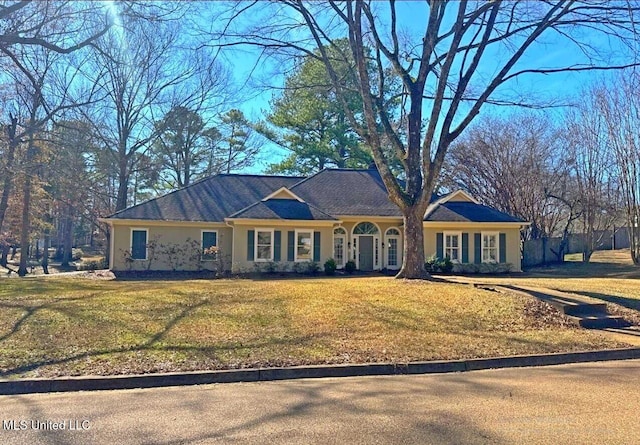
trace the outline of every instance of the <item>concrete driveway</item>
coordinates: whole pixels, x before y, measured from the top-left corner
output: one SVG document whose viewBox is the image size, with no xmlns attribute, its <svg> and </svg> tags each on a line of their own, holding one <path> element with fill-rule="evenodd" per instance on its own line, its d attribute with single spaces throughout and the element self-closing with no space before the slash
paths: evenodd
<svg viewBox="0 0 640 445">
<path fill-rule="evenodd" d="M 191 444 L 228 443 L 270 444 L 274 443 L 365 444 L 640 444 L 640 360 L 630 360 L 546 367 L 478 371 L 458 374 L 349 378 L 227 384 L 135 390 L 0 396 L 0 444 Z"/>
</svg>

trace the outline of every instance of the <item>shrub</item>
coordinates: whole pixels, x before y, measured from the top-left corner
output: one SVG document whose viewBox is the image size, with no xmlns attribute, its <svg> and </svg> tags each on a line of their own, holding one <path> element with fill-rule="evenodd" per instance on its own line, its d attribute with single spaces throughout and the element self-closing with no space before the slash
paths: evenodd
<svg viewBox="0 0 640 445">
<path fill-rule="evenodd" d="M 434 254 L 426 259 L 425 266 L 426 271 L 431 274 L 437 271 L 437 267 L 438 259 Z"/>
<path fill-rule="evenodd" d="M 351 260 L 346 263 L 344 268 L 347 273 L 352 274 L 354 273 L 356 269 L 356 265 L 354 261 Z"/>
<path fill-rule="evenodd" d="M 462 263 L 458 264 L 453 265 L 453 272 L 457 273 L 468 274 L 475 274 L 479 272 L 479 265 L 471 263 Z"/>
<path fill-rule="evenodd" d="M 453 264 L 450 258 L 446 257 L 443 259 L 439 259 L 436 264 L 439 271 L 443 273 L 448 274 L 452 272 L 453 268 Z"/>
<path fill-rule="evenodd" d="M 457 273 L 470 274 L 499 274 L 508 273 L 513 271 L 513 265 L 510 263 L 483 263 L 479 264 L 467 263 L 460 264 L 454 264 L 453 271 Z"/>
<path fill-rule="evenodd" d="M 511 271 L 513 266 L 509 263 L 483 263 L 479 265 L 479 273 L 486 274 L 498 274 L 507 273 Z"/>
<path fill-rule="evenodd" d="M 439 258 L 433 255 L 426 259 L 425 268 L 428 273 L 451 273 L 453 269 L 454 265 L 451 260 L 447 257 L 443 259 Z"/>
<path fill-rule="evenodd" d="M 324 271 L 326 275 L 334 275 L 337 268 L 337 264 L 333 258 L 329 258 L 324 264 Z"/>
<path fill-rule="evenodd" d="M 311 275 L 315 275 L 316 274 L 320 271 L 320 264 L 314 261 L 309 261 L 307 264 L 307 268 L 306 272 Z"/>
</svg>

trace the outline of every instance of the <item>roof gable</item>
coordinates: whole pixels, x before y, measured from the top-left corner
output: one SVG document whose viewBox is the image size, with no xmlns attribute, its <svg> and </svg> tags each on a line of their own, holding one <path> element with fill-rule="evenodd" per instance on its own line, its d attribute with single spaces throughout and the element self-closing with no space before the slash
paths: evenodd
<svg viewBox="0 0 640 445">
<path fill-rule="evenodd" d="M 274 199 L 262 200 L 230 216 L 228 219 L 272 219 L 295 220 L 337 220 L 336 218 L 307 203 L 292 199 Z"/>
<path fill-rule="evenodd" d="M 282 187 L 262 199 L 262 201 L 266 201 L 272 199 L 281 199 L 296 200 L 300 202 L 305 202 L 303 200 L 290 190 L 286 187 Z"/>
</svg>

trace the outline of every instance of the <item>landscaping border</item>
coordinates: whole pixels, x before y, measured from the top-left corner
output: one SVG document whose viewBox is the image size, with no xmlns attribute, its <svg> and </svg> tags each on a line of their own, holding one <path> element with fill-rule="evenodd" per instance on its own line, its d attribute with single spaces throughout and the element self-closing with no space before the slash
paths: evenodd
<svg viewBox="0 0 640 445">
<path fill-rule="evenodd" d="M 636 359 L 640 359 L 640 347 L 623 349 L 500 357 L 443 361 L 414 362 L 403 364 L 383 363 L 322 365 L 248 369 L 185 372 L 179 373 L 108 376 L 95 376 L 40 379 L 0 380 L 0 395 L 7 395 L 60 392 L 128 389 L 194 385 L 220 383 L 252 382 L 312 378 L 372 376 L 462 372 L 491 369 L 556 365 L 589 362 Z"/>
</svg>

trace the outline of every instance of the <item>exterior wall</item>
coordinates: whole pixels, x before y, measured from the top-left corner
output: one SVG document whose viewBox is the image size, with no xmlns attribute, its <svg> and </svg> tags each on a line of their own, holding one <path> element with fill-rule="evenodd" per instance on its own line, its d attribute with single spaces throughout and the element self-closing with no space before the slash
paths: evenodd
<svg viewBox="0 0 640 445">
<path fill-rule="evenodd" d="M 436 226 L 429 226 L 424 228 L 424 241 L 425 257 L 435 256 L 437 248 L 436 244 L 437 240 L 437 233 L 449 231 L 465 233 L 469 233 L 469 262 L 474 263 L 475 240 L 474 234 L 484 232 L 494 232 L 505 233 L 506 237 L 506 263 L 510 263 L 513 267 L 513 271 L 521 271 L 521 265 L 520 230 L 518 227 L 506 226 L 477 225 L 458 226 L 458 227 L 448 225 Z"/>
<path fill-rule="evenodd" d="M 219 252 L 227 269 L 230 267 L 232 246 L 232 229 L 226 226 L 218 227 L 191 225 L 187 226 L 171 225 L 159 225 L 141 221 L 128 225 L 112 225 L 113 248 L 112 253 L 112 270 L 117 271 L 138 270 L 181 270 L 192 271 L 212 269 L 218 265 L 208 261 L 200 261 L 199 255 L 203 230 L 218 232 L 217 241 Z M 141 260 L 125 261 L 125 252 L 131 252 L 131 230 L 133 229 L 148 229 L 147 244 L 147 260 Z M 174 248 L 175 252 L 172 260 L 166 252 L 167 248 Z"/>
<path fill-rule="evenodd" d="M 361 222 L 371 222 L 377 225 L 380 231 L 380 240 L 384 242 L 384 235 L 387 229 L 393 227 L 398 228 L 402 233 L 401 224 L 401 219 L 383 220 L 373 218 L 362 217 L 358 218 L 340 218 L 343 222 L 330 227 L 326 226 L 320 227 L 311 225 L 307 222 L 295 223 L 289 222 L 285 225 L 256 222 L 250 225 L 236 223 L 234 233 L 235 252 L 232 267 L 232 271 L 240 273 L 266 269 L 272 267 L 279 271 L 293 271 L 296 263 L 287 261 L 288 238 L 287 232 L 306 228 L 321 233 L 320 261 L 318 263 L 321 267 L 326 260 L 333 257 L 333 231 L 335 227 L 343 227 L 347 233 L 347 261 L 354 258 L 353 238 L 352 233 L 354 227 Z M 247 260 L 247 250 L 248 230 L 271 229 L 281 231 L 281 261 L 274 264 Z M 381 259 L 386 259 L 386 249 L 380 245 L 380 251 Z M 382 260 L 379 268 L 384 268 L 386 260 Z"/>
<path fill-rule="evenodd" d="M 333 244 L 333 226 L 327 226 L 320 227 L 311 225 L 308 222 L 280 224 L 273 224 L 273 222 L 258 222 L 251 224 L 238 224 L 234 225 L 234 255 L 231 270 L 236 273 L 243 273 L 267 270 L 271 269 L 277 271 L 293 271 L 296 266 L 296 262 L 287 261 L 287 255 L 289 247 L 288 240 L 288 232 L 303 229 L 307 229 L 314 232 L 320 232 L 320 260 L 318 263 L 321 267 L 326 260 L 332 256 Z M 277 230 L 281 231 L 281 254 L 280 261 L 275 261 L 259 262 L 248 260 L 247 256 L 248 250 L 248 231 L 258 229 Z M 301 261 L 298 263 L 303 263 L 306 261 Z"/>
<path fill-rule="evenodd" d="M 359 222 L 370 222 L 376 224 L 379 229 L 380 243 L 380 257 L 379 268 L 386 268 L 387 247 L 384 243 L 386 230 L 392 227 L 398 228 L 402 234 L 401 219 L 390 218 L 382 219 L 362 217 L 343 217 L 341 224 L 315 226 L 306 221 L 298 223 L 292 222 L 280 223 L 255 221 L 250 223 L 235 224 L 233 228 L 225 225 L 189 224 L 184 225 L 154 222 L 130 221 L 126 224 L 117 224 L 112 227 L 112 269 L 116 271 L 137 270 L 188 270 L 193 271 L 212 268 L 216 266 L 209 262 L 201 262 L 193 250 L 200 247 L 202 230 L 217 230 L 219 253 L 222 257 L 225 269 L 238 273 L 274 269 L 278 271 L 291 271 L 298 267 L 303 267 L 287 260 L 288 240 L 287 232 L 299 229 L 308 229 L 315 232 L 320 232 L 320 268 L 333 254 L 333 228 L 340 226 L 347 232 L 347 261 L 355 258 L 355 250 L 353 246 L 353 229 Z M 506 234 L 506 262 L 512 264 L 514 271 L 521 271 L 520 231 L 517 226 L 499 226 L 468 224 L 462 226 L 444 225 L 425 225 L 424 234 L 424 248 L 426 257 L 436 254 L 436 236 L 438 232 L 453 231 L 469 233 L 469 262 L 474 263 L 474 233 L 485 231 L 493 231 Z M 247 249 L 248 231 L 259 229 L 281 230 L 281 260 L 277 262 L 256 262 L 247 260 Z M 148 229 L 148 244 L 157 240 L 158 247 L 152 260 L 141 260 L 125 261 L 124 252 L 131 249 L 131 228 Z M 172 260 L 161 251 L 168 246 L 177 246 L 181 252 Z M 195 246 L 187 247 L 188 241 L 194 241 Z"/>
</svg>

